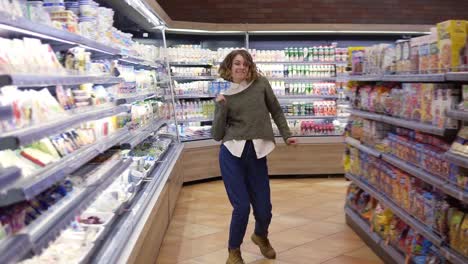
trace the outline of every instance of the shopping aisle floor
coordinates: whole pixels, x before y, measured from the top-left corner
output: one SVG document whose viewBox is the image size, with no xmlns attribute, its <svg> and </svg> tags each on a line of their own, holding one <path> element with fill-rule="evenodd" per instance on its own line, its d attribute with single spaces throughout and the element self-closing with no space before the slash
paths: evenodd
<svg viewBox="0 0 468 264">
<path fill-rule="evenodd" d="M 316 263 L 337 264 L 370 264 L 383 263 L 345 223 L 345 216 L 343 210 L 346 190 L 348 183 L 343 178 L 337 179 L 271 179 L 273 211 L 273 219 L 270 228 L 270 240 L 277 252 L 277 260 L 267 260 L 262 257 L 258 249 L 250 240 L 250 235 L 253 231 L 254 219 L 252 214 L 242 248 L 243 257 L 246 263 L 265 264 L 269 263 L 284 264 L 312 264 Z M 231 210 L 222 181 L 214 181 L 183 187 L 171 222 L 159 254 L 157 264 L 224 264 L 227 257 L 227 243 Z"/>
</svg>

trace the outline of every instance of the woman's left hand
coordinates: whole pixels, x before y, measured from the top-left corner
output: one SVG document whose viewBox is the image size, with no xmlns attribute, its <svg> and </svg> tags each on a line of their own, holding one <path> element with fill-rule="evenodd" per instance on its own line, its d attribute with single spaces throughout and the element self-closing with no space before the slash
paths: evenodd
<svg viewBox="0 0 468 264">
<path fill-rule="evenodd" d="M 295 137 L 291 137 L 286 140 L 287 145 L 296 145 L 297 143 L 297 139 Z"/>
</svg>

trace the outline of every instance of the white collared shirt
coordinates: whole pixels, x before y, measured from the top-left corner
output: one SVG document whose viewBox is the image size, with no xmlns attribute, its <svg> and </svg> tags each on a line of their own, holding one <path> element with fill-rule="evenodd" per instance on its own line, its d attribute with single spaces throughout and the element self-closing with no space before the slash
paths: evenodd
<svg viewBox="0 0 468 264">
<path fill-rule="evenodd" d="M 273 141 L 261 139 L 252 139 L 257 158 L 258 159 L 265 157 L 273 151 L 275 147 L 275 143 Z M 246 140 L 231 140 L 224 142 L 224 144 L 231 154 L 237 157 L 241 157 L 245 146 Z M 232 95 L 241 92 L 249 87 L 253 82 L 248 83 L 244 81 L 239 84 L 232 83 L 229 89 L 224 92 L 225 95 Z"/>
</svg>

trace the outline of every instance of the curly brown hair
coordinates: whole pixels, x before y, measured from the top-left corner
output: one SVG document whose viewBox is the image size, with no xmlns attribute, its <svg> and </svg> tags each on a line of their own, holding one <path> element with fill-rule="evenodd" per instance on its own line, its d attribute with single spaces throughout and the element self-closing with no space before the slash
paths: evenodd
<svg viewBox="0 0 468 264">
<path fill-rule="evenodd" d="M 249 52 L 245 50 L 240 49 L 238 50 L 233 50 L 228 54 L 220 65 L 218 72 L 221 78 L 227 81 L 233 81 L 231 72 L 232 66 L 234 59 L 237 55 L 241 55 L 244 59 L 248 67 L 247 80 L 249 82 L 256 80 L 260 76 L 256 65 L 253 61 L 253 59 Z"/>
</svg>

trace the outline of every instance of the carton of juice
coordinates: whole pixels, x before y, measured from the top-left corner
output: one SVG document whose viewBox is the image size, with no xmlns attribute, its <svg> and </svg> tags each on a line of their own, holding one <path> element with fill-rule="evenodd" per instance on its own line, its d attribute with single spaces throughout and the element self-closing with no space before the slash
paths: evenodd
<svg viewBox="0 0 468 264">
<path fill-rule="evenodd" d="M 437 24 L 438 40 L 438 45 L 440 54 L 439 57 L 439 68 L 446 70 L 457 71 L 459 67 L 463 65 L 463 55 L 465 51 L 466 47 L 467 39 L 467 28 L 466 21 L 462 20 L 449 20 Z"/>
</svg>

